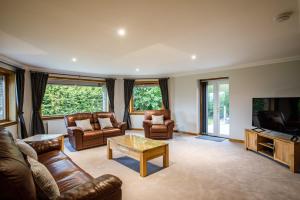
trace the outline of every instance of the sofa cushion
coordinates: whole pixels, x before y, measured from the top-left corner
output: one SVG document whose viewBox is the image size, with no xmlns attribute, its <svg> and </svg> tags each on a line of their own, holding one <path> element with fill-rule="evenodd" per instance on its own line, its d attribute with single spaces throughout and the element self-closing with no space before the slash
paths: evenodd
<svg viewBox="0 0 300 200">
<path fill-rule="evenodd" d="M 84 138 L 85 139 L 89 139 L 87 140 L 91 139 L 100 138 L 102 135 L 103 134 L 102 131 L 98 130 L 99 131 L 85 131 L 83 136 Z"/>
<path fill-rule="evenodd" d="M 82 184 L 83 183 L 88 182 L 86 181 L 92 180 L 92 177 L 82 171 L 74 171 L 68 175 L 57 180 L 57 184 L 59 188 L 60 192 L 63 192 L 73 188 Z"/>
<path fill-rule="evenodd" d="M 0 128 L 0 199 L 15 199 L 32 200 L 36 199 L 36 190 L 31 172 L 31 171 L 28 165 L 27 160 L 25 160 L 23 155 L 13 140 L 13 138 L 9 132 Z"/>
<path fill-rule="evenodd" d="M 151 130 L 151 131 L 155 133 L 156 132 L 167 132 L 168 130 L 167 131 L 167 126 L 165 125 L 152 125 Z"/>
<path fill-rule="evenodd" d="M 114 127 L 113 126 L 111 122 L 111 119 L 109 118 L 98 118 L 98 119 L 101 129 L 110 128 Z"/>
<path fill-rule="evenodd" d="M 58 187 L 53 177 L 45 166 L 41 163 L 34 159 L 30 157 L 27 157 L 31 167 L 30 167 L 36 184 L 40 191 L 42 191 L 42 195 L 43 197 L 45 196 L 49 199 L 55 199 L 60 196 L 60 192 Z"/>
<path fill-rule="evenodd" d="M 93 129 L 93 128 L 91 124 L 90 119 L 86 119 L 84 120 L 76 120 L 75 122 L 77 127 L 78 127 L 84 131 L 94 130 Z"/>
<path fill-rule="evenodd" d="M 62 151 L 58 150 L 54 150 L 54 151 L 47 152 L 39 155 L 38 157 L 38 161 L 44 164 L 45 165 L 47 165 L 60 160 L 66 159 L 68 158 Z"/>
<path fill-rule="evenodd" d="M 106 137 L 107 137 L 121 134 L 121 130 L 117 128 L 106 128 L 102 130 L 105 138 Z"/>
<path fill-rule="evenodd" d="M 38 159 L 37 152 L 28 144 L 22 140 L 18 139 L 17 138 L 16 142 L 15 142 L 21 152 L 26 155 L 31 157 L 32 158 L 36 160 Z"/>
<path fill-rule="evenodd" d="M 67 176 L 74 172 L 74 171 L 78 171 L 79 169 L 71 160 L 67 159 L 63 159 L 46 165 L 46 166 L 50 172 L 53 176 L 56 181 L 62 179 L 62 178 Z"/>
</svg>

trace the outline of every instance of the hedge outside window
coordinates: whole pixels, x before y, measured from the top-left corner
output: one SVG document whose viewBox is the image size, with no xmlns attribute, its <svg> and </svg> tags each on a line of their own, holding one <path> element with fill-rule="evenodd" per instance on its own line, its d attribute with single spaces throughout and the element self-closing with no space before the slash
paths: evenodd
<svg viewBox="0 0 300 200">
<path fill-rule="evenodd" d="M 66 80 L 60 81 L 50 79 L 47 86 L 42 105 L 42 115 L 47 117 L 56 116 L 60 116 L 77 113 L 88 112 L 97 112 L 108 111 L 108 100 L 107 95 L 106 88 L 104 83 L 94 82 L 90 82 Z"/>
<path fill-rule="evenodd" d="M 158 82 L 136 82 L 133 91 L 130 107 L 130 113 L 142 113 L 146 110 L 161 110 L 163 106 L 161 92 Z"/>
</svg>

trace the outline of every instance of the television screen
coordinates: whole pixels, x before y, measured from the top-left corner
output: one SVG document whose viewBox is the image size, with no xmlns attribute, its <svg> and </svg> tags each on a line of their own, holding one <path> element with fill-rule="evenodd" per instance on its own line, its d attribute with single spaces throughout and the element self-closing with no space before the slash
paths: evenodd
<svg viewBox="0 0 300 200">
<path fill-rule="evenodd" d="M 267 129 L 277 131 L 288 134 L 295 135 L 300 135 L 300 97 L 293 97 L 291 98 L 253 98 L 252 111 L 252 126 L 264 129 Z"/>
</svg>

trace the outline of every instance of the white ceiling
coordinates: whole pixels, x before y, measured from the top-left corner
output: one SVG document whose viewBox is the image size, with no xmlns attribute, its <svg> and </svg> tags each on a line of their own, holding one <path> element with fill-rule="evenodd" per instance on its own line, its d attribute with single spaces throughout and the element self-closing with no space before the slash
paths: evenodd
<svg viewBox="0 0 300 200">
<path fill-rule="evenodd" d="M 96 0 L 0 0 L 0 54 L 24 63 L 38 67 L 58 70 L 109 75 L 164 75 L 186 73 L 186 72 L 221 68 L 296 56 L 300 56 L 300 26 L 297 0 L 176 0 L 154 0 L 118 1 L 108 0 L 104 1 Z M 274 22 L 274 18 L 278 13 L 292 9 L 295 13 L 290 20 L 283 23 Z M 127 29 L 127 35 L 121 39 L 115 32 L 121 27 Z M 189 58 L 191 54 L 197 54 L 197 60 L 193 61 Z M 71 62 L 71 57 L 77 57 L 78 63 Z M 136 67 L 140 68 L 140 72 L 135 71 Z"/>
</svg>

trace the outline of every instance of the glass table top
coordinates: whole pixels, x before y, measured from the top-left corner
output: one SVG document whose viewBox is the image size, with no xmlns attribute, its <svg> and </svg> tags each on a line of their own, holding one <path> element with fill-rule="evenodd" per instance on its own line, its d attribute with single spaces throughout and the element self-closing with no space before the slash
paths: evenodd
<svg viewBox="0 0 300 200">
<path fill-rule="evenodd" d="M 136 151 L 142 152 L 147 150 L 162 146 L 169 144 L 167 143 L 162 141 L 154 140 L 138 136 L 134 135 L 122 135 L 124 136 L 120 136 L 109 138 L 107 139 L 109 140 L 120 145 Z"/>
<path fill-rule="evenodd" d="M 23 141 L 28 142 L 33 142 L 42 141 L 55 139 L 64 135 L 65 134 L 39 134 L 23 139 Z"/>
</svg>

